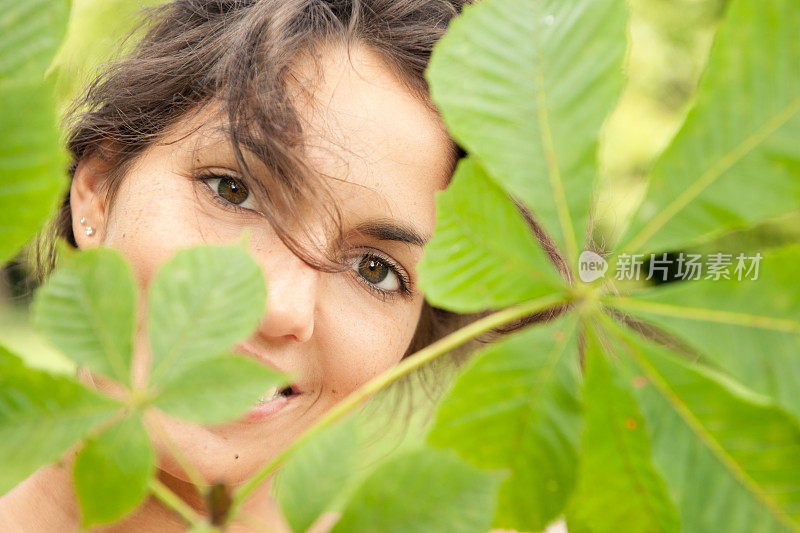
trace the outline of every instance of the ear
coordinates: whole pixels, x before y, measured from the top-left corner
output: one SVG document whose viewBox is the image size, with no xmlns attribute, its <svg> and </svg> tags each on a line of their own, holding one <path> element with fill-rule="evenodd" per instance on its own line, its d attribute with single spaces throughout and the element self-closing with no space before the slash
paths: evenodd
<svg viewBox="0 0 800 533">
<path fill-rule="evenodd" d="M 70 190 L 70 203 L 72 218 L 72 227 L 76 242 L 79 248 L 84 249 L 98 246 L 103 242 L 106 231 L 106 204 L 104 183 L 107 176 L 107 171 L 97 158 L 92 156 L 86 156 L 79 161 L 74 174 Z"/>
</svg>

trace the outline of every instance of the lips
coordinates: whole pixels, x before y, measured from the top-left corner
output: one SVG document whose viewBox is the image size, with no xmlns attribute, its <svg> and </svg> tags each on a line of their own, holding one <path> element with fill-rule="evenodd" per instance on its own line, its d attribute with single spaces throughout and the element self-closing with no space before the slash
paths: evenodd
<svg viewBox="0 0 800 533">
<path fill-rule="evenodd" d="M 247 412 L 243 418 L 244 421 L 255 421 L 263 419 L 277 412 L 287 405 L 290 400 L 300 395 L 301 391 L 296 384 L 285 385 L 273 387 L 262 394 L 258 401 L 251 410 Z M 253 358 L 271 369 L 285 374 L 287 372 L 271 362 L 264 352 L 258 349 L 250 343 L 245 342 L 239 344 L 234 347 L 234 351 L 246 356 Z"/>
</svg>

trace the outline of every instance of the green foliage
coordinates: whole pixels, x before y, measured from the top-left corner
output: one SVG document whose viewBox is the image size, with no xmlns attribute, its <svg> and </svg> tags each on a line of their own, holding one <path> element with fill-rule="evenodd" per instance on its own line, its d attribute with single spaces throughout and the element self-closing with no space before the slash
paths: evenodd
<svg viewBox="0 0 800 533">
<path fill-rule="evenodd" d="M 485 472 L 468 464 L 447 452 L 423 449 L 398 455 L 379 467 L 354 493 L 332 533 L 359 532 L 404 533 L 437 531 L 486 532 L 490 524 L 494 509 L 499 476 Z"/>
<path fill-rule="evenodd" d="M 68 8 L 67 0 L 32 0 L 21 2 L 14 0 L 1 0 L 0 5 L 0 152 L 0 264 L 4 264 L 33 236 L 56 205 L 65 185 L 64 167 L 65 163 L 64 150 L 60 146 L 52 93 L 52 85 L 44 81 L 44 73 L 63 36 Z"/>
<path fill-rule="evenodd" d="M 136 311 L 135 306 L 136 290 L 130 266 L 119 254 L 109 249 L 97 248 L 72 256 L 65 267 L 52 275 L 47 285 L 38 291 L 33 309 L 34 323 L 57 348 L 68 354 L 79 365 L 123 383 L 128 383 L 130 379 L 130 359 L 135 331 Z"/>
<path fill-rule="evenodd" d="M 98 69 L 129 47 L 135 40 L 136 34 L 135 29 L 141 21 L 139 14 L 143 8 L 164 3 L 164 0 L 72 0 L 66 35 L 48 69 L 48 77 L 55 79 L 58 111 L 65 111 L 75 98 L 79 96 L 86 85 L 97 75 Z M 130 35 L 130 40 L 124 40 Z"/>
<path fill-rule="evenodd" d="M 153 384 L 162 384 L 172 380 L 188 366 L 199 364 L 211 357 L 219 354 L 254 330 L 265 308 L 266 291 L 261 270 L 255 262 L 249 259 L 244 248 L 216 247 L 207 246 L 178 252 L 172 261 L 161 268 L 150 289 L 148 317 L 148 330 L 153 356 Z"/>
<path fill-rule="evenodd" d="M 587 235 L 597 236 L 611 260 L 633 252 L 700 249 L 726 241 L 724 252 L 736 248 L 730 230 L 748 231 L 800 209 L 800 117 L 800 4 L 793 0 L 732 0 L 713 46 L 694 106 L 681 130 L 652 169 L 647 196 L 632 216 L 620 212 L 623 239 L 594 230 L 590 221 L 595 206 L 598 140 L 624 83 L 627 17 L 625 0 L 484 0 L 466 8 L 436 48 L 428 74 L 432 95 L 451 133 L 470 154 L 458 167 L 450 187 L 437 197 L 437 226 L 420 267 L 420 284 L 433 305 L 458 312 L 495 311 L 399 364 L 335 407 L 310 434 L 266 466 L 255 479 L 265 479 L 283 465 L 274 491 L 293 531 L 304 531 L 324 513 L 342 511 L 333 531 L 486 531 L 495 526 L 536 532 L 565 515 L 571 531 L 800 531 L 800 401 L 800 300 L 797 289 L 798 243 L 765 252 L 758 280 L 684 281 L 664 286 L 615 282 L 610 274 L 592 282 L 581 282 L 578 255 Z M 184 249 L 160 269 L 150 288 L 147 327 L 154 368 L 147 383 L 131 383 L 136 285 L 123 260 L 110 250 L 83 252 L 68 262 L 36 296 L 35 321 L 52 342 L 79 365 L 119 381 L 131 392 L 118 403 L 86 390 L 74 382 L 29 369 L 7 353 L 0 356 L 0 493 L 78 442 L 75 476 L 85 525 L 113 521 L 140 504 L 152 479 L 154 457 L 139 417 L 146 409 L 159 408 L 179 418 L 209 423 L 234 417 L 283 378 L 257 364 L 228 354 L 233 344 L 251 333 L 266 310 L 263 275 L 242 246 Z M 381 388 L 492 328 L 515 325 L 523 329 L 474 355 L 439 402 L 425 444 L 398 447 L 365 463 L 364 419 L 335 423 Z M 25 240 L 0 224 L 0 258 Z M 234 495 L 234 515 L 254 485 L 248 483 Z M 61 51 L 82 49 L 74 34 Z M 541 227 L 535 232 L 526 222 L 530 214 Z M 211 526 L 190 518 L 197 532 Z"/>
<path fill-rule="evenodd" d="M 623 240 L 628 252 L 665 250 L 725 231 L 746 226 L 800 208 L 800 149 L 796 141 L 800 134 L 800 47 L 797 37 L 800 15 L 795 0 L 771 0 L 767 2 L 732 2 L 713 47 L 708 68 L 697 94 L 697 101 L 682 130 L 656 166 L 651 176 L 648 194 Z M 757 200 L 753 196 L 753 184 L 757 185 Z"/>
<path fill-rule="evenodd" d="M 573 487 L 576 470 L 578 441 L 581 429 L 578 361 L 572 356 L 576 350 L 575 319 L 561 320 L 540 328 L 531 328 L 489 348 L 475 358 L 458 379 L 440 407 L 429 438 L 434 445 L 454 449 L 470 462 L 483 468 L 509 468 L 510 474 L 501 487 L 495 526 L 523 530 L 540 530 L 560 514 Z"/>
<path fill-rule="evenodd" d="M 596 167 L 596 151 L 600 126 L 618 98 L 623 82 L 621 72 L 625 42 L 626 5 L 624 0 L 569 1 L 559 0 L 495 0 L 477 3 L 465 9 L 436 48 L 428 73 L 432 94 L 452 135 L 486 168 L 493 179 L 530 208 L 572 261 L 577 257 L 577 248 L 584 242 Z"/>
<path fill-rule="evenodd" d="M 591 330 L 587 332 L 586 361 L 586 375 L 584 385 L 584 402 L 586 406 L 586 426 L 583 434 L 580 453 L 581 475 L 567 510 L 567 521 L 570 532 L 618 532 L 621 524 L 626 524 L 625 530 L 631 532 L 679 531 L 679 520 L 663 482 L 651 464 L 650 446 L 643 419 L 629 386 L 614 369 L 604 353 L 607 349 Z"/>
<path fill-rule="evenodd" d="M 741 385 L 701 367 L 687 363 L 662 346 L 619 332 L 613 350 L 629 364 L 642 385 L 635 389 L 648 425 L 653 447 L 653 461 L 663 476 L 680 511 L 683 531 L 795 531 L 800 517 L 800 494 L 796 491 L 797 473 L 800 469 L 800 427 L 796 421 L 767 398 L 753 394 Z"/>
<path fill-rule="evenodd" d="M 356 442 L 356 433 L 358 429 L 352 420 L 348 420 L 329 429 L 298 450 L 282 469 L 275 485 L 275 493 L 281 504 L 282 511 L 293 531 L 305 531 L 325 512 L 332 511 L 336 499 L 342 493 L 344 485 L 349 482 L 359 462 L 358 454 L 359 448 Z"/>
<path fill-rule="evenodd" d="M 154 453 L 142 422 L 142 413 L 151 408 L 161 408 L 171 414 L 202 423 L 220 422 L 238 416 L 271 388 L 285 382 L 285 378 L 257 362 L 226 353 L 233 343 L 253 331 L 267 301 L 264 281 L 258 266 L 242 245 L 197 247 L 179 251 L 158 273 L 149 288 L 149 316 L 159 318 L 157 347 L 168 346 L 155 359 L 156 364 L 170 363 L 173 368 L 149 384 L 133 383 L 133 337 L 136 315 L 136 290 L 132 271 L 120 253 L 105 247 L 78 253 L 64 263 L 39 292 L 34 307 L 34 321 L 45 335 L 79 366 L 116 379 L 126 392 L 121 403 L 107 399 L 72 381 L 29 369 L 5 352 L 1 353 L 0 392 L 0 459 L 3 465 L 0 491 L 5 492 L 44 463 L 55 461 L 68 447 L 84 439 L 74 465 L 74 478 L 84 526 L 115 521 L 138 506 L 144 497 L 155 470 Z M 208 333 L 200 329 L 228 311 L 238 313 L 229 323 L 233 329 L 217 335 L 195 352 L 185 353 Z M 203 283 L 203 290 L 191 291 L 186 284 L 191 281 Z M 124 412 L 124 416 L 108 420 L 112 414 Z"/>
<path fill-rule="evenodd" d="M 792 246 L 763 254 L 758 280 L 743 282 L 737 279 L 703 280 L 668 285 L 657 291 L 649 291 L 614 301 L 615 305 L 681 339 L 692 351 L 702 355 L 706 361 L 736 378 L 753 390 L 770 396 L 800 419 L 800 361 L 795 354 L 800 354 L 800 292 L 789 289 L 797 284 L 798 265 L 800 261 L 800 247 Z"/>
<path fill-rule="evenodd" d="M 155 397 L 152 402 L 154 406 L 175 417 L 206 424 L 217 423 L 234 418 L 244 412 L 252 404 L 254 400 L 271 388 L 286 385 L 286 378 L 257 362 L 234 354 L 224 354 L 208 358 L 183 367 L 181 372 L 171 375 L 170 380 L 160 385 L 154 385 Z"/>
<path fill-rule="evenodd" d="M 73 467 L 76 492 L 81 506 L 83 527 L 113 521 L 137 507 L 146 494 L 148 482 L 155 469 L 154 454 L 150 441 L 140 418 L 134 415 L 113 426 L 94 438 L 89 438 L 76 459 Z"/>
<path fill-rule="evenodd" d="M 422 283 L 429 288 L 425 297 L 433 304 L 460 312 L 468 312 L 491 308 L 499 308 L 556 292 L 563 286 L 544 250 L 538 246 L 525 221 L 499 186 L 492 182 L 481 167 L 470 157 L 460 162 L 450 185 L 438 198 L 436 232 L 420 266 Z"/>
<path fill-rule="evenodd" d="M 86 389 L 66 378 L 53 376 L 45 372 L 25 368 L 19 359 L 0 347 L 0 465 L 0 494 L 3 494 L 43 465 L 57 460 L 64 451 L 96 425 L 109 419 L 122 407 L 118 403 Z"/>
</svg>

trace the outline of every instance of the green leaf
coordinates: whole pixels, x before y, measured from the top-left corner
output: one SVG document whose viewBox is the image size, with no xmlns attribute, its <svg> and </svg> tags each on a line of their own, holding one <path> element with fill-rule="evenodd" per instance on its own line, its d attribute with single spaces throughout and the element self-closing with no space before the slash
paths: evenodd
<svg viewBox="0 0 800 533">
<path fill-rule="evenodd" d="M 501 487 L 495 526 L 526 531 L 539 531 L 561 513 L 574 484 L 581 422 L 579 392 L 579 373 L 574 319 L 568 318 L 538 327 L 529 328 L 488 348 L 471 361 L 442 402 L 429 437 L 432 444 L 453 449 L 474 465 L 484 468 L 506 468 L 511 474 Z"/>
<path fill-rule="evenodd" d="M 56 206 L 66 183 L 64 168 L 66 159 L 59 138 L 51 85 L 44 80 L 44 72 L 62 37 L 69 7 L 65 0 L 32 0 L 24 2 L 13 0 L 0 0 L 0 122 L 2 126 L 0 133 L 0 265 L 4 264 L 33 236 Z"/>
<path fill-rule="evenodd" d="M 577 260 L 577 248 L 585 240 L 590 199 L 595 178 L 598 134 L 603 121 L 616 102 L 622 86 L 622 60 L 626 45 L 626 9 L 625 0 L 484 0 L 466 8 L 434 50 L 428 73 L 432 94 L 452 135 L 485 166 L 492 178 L 525 203 L 567 254 L 571 265 Z"/>
<path fill-rule="evenodd" d="M 489 529 L 494 511 L 499 480 L 498 476 L 477 469 L 450 453 L 431 449 L 423 449 L 409 452 L 389 460 L 374 471 L 353 494 L 339 521 L 330 533 L 353 532 L 407 533 L 441 531 L 485 533 Z"/>
<path fill-rule="evenodd" d="M 699 365 L 686 362 L 663 347 L 634 336 L 619 333 L 625 340 L 617 343 L 615 351 L 620 358 L 630 362 L 631 370 L 628 376 L 636 385 L 634 389 L 650 435 L 654 463 L 661 474 L 680 513 L 683 532 L 724 531 L 730 533 L 761 531 L 797 531 L 800 527 L 800 494 L 797 490 L 797 476 L 800 471 L 800 427 L 795 420 L 765 397 L 752 393 L 741 386 Z"/>
<path fill-rule="evenodd" d="M 186 367 L 192 366 L 226 351 L 237 341 L 242 340 L 253 332 L 265 310 L 266 292 L 264 278 L 258 265 L 241 245 L 228 246 L 200 246 L 178 251 L 174 257 L 160 268 L 150 288 L 148 324 L 153 357 L 151 382 L 157 386 L 169 382 Z"/>
<path fill-rule="evenodd" d="M 797 38 L 797 29 L 800 25 L 800 11 L 795 0 L 773 0 L 762 2 L 734 0 L 712 48 L 708 69 L 698 91 L 696 104 L 681 131 L 653 171 L 648 194 L 622 241 L 628 243 L 620 248 L 628 252 L 668 250 L 731 229 L 745 227 L 761 220 L 797 209 L 800 205 L 800 147 L 796 141 L 800 135 L 800 42 Z"/>
<path fill-rule="evenodd" d="M 368 403 L 345 420 L 321 432 L 302 444 L 276 474 L 273 486 L 277 500 L 293 531 L 304 531 L 324 513 L 339 513 L 351 494 L 373 470 L 389 458 L 409 450 L 418 449 L 424 442 L 435 403 L 430 390 L 423 387 L 422 379 L 428 374 L 422 372 L 412 375 L 371 397 Z M 435 372 L 437 380 L 449 379 L 451 371 L 440 368 Z"/>
<path fill-rule="evenodd" d="M 272 388 L 287 384 L 287 380 L 284 376 L 251 359 L 232 354 L 208 358 L 183 367 L 180 372 L 170 375 L 170 379 L 161 383 L 155 394 L 152 404 L 167 413 L 178 418 L 205 424 L 218 423 L 234 419 L 256 403 L 261 395 L 265 394 Z"/>
<path fill-rule="evenodd" d="M 425 248 L 425 255 L 419 266 L 420 281 L 429 302 L 437 306 L 460 312 L 470 312 L 493 308 L 499 308 L 556 292 L 565 284 L 556 273 L 552 263 L 518 210 L 501 188 L 491 181 L 480 166 L 471 157 L 461 161 L 447 190 L 437 195 L 437 224 L 432 239 Z"/>
<path fill-rule="evenodd" d="M 278 472 L 273 487 L 282 511 L 292 530 L 296 532 L 306 531 L 322 513 L 332 510 L 333 503 L 346 489 L 356 474 L 360 451 L 357 440 L 357 429 L 352 419 L 349 419 L 326 430 L 299 448 Z"/>
<path fill-rule="evenodd" d="M 138 416 L 131 416 L 89 440 L 76 458 L 73 471 L 76 493 L 81 507 L 83 527 L 116 521 L 139 506 L 147 493 L 149 480 L 155 473 L 155 455 L 142 421 Z"/>
<path fill-rule="evenodd" d="M 606 361 L 602 345 L 595 332 L 589 331 L 587 335 L 586 374 L 584 383 L 585 427 L 581 445 L 579 474 L 576 488 L 567 510 L 568 530 L 573 533 L 588 532 L 596 533 L 620 531 L 622 523 L 627 533 L 645 533 L 679 531 L 679 521 L 677 512 L 669 498 L 664 482 L 652 466 L 650 444 L 642 416 L 628 384 L 623 382 L 613 363 Z"/>
<path fill-rule="evenodd" d="M 19 359 L 0 347 L 0 494 L 4 494 L 43 465 L 56 461 L 73 444 L 84 436 L 91 428 L 108 419 L 120 409 L 121 405 L 103 397 L 68 379 L 25 367 Z"/>
<path fill-rule="evenodd" d="M 736 255 L 731 256 L 730 280 L 695 280 L 672 283 L 649 291 L 633 294 L 628 298 L 609 300 L 615 307 L 638 318 L 644 319 L 678 338 L 708 361 L 756 391 L 770 396 L 800 419 L 800 327 L 800 292 L 794 289 L 798 283 L 798 265 L 800 261 L 800 247 L 794 246 L 761 254 L 757 281 L 743 275 L 740 281 L 734 270 L 737 264 Z M 745 260 L 745 268 L 754 262 Z M 744 256 L 755 257 L 755 251 Z"/>
<path fill-rule="evenodd" d="M 33 307 L 33 324 L 58 348 L 78 364 L 99 373 L 110 377 L 126 385 L 130 382 L 130 367 L 136 323 L 136 286 L 131 269 L 125 258 L 118 252 L 108 248 L 100 247 L 77 253 L 49 278 L 47 284 L 38 291 Z"/>
<path fill-rule="evenodd" d="M 85 85 L 97 75 L 97 69 L 130 46 L 123 46 L 123 40 L 139 21 L 138 13 L 143 7 L 164 3 L 165 0 L 73 0 L 68 23 L 66 36 L 52 61 L 48 74 L 56 77 L 58 96 L 58 108 L 65 109 L 73 99 L 79 96 Z M 134 36 L 126 45 L 136 41 Z"/>
</svg>

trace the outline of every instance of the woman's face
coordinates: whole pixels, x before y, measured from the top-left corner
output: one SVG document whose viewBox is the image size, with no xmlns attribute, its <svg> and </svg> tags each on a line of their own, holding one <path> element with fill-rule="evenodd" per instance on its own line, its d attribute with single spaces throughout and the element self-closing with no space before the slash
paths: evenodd
<svg viewBox="0 0 800 533">
<path fill-rule="evenodd" d="M 262 269 L 268 286 L 268 305 L 257 329 L 237 350 L 292 376 L 297 394 L 251 418 L 216 426 L 191 425 L 159 414 L 153 418 L 210 482 L 240 483 L 346 395 L 402 358 L 414 334 L 423 302 L 415 268 L 422 255 L 422 243 L 431 235 L 435 220 L 434 192 L 445 188 L 453 163 L 452 147 L 440 118 L 415 96 L 386 68 L 375 53 L 363 48 L 329 49 L 321 56 L 321 80 L 312 62 L 297 65 L 297 82 L 314 89 L 313 100 L 298 101 L 298 111 L 306 132 L 309 162 L 319 172 L 339 179 L 329 179 L 332 193 L 344 217 L 344 233 L 353 269 L 340 273 L 323 273 L 306 265 L 285 247 L 257 209 L 255 195 L 218 176 L 237 177 L 237 167 L 233 152 L 219 131 L 223 124 L 210 113 L 175 126 L 164 141 L 150 146 L 127 172 L 111 207 L 103 204 L 97 185 L 101 175 L 89 160 L 80 164 L 70 192 L 74 231 L 81 249 L 102 244 L 122 251 L 132 263 L 141 285 L 141 299 L 159 265 L 178 249 L 201 243 L 224 243 L 238 240 L 244 230 L 250 230 L 250 252 Z M 141 312 L 134 364 L 134 375 L 142 376 L 150 358 Z M 174 476 L 185 479 L 178 466 L 163 452 L 160 467 Z M 328 233 L 324 224 L 312 223 L 314 241 L 325 244 Z M 98 230 L 91 236 L 84 235 L 81 217 Z M 371 265 L 358 259 L 371 255 L 380 262 Z M 209 177 L 206 182 L 191 177 Z"/>
</svg>

